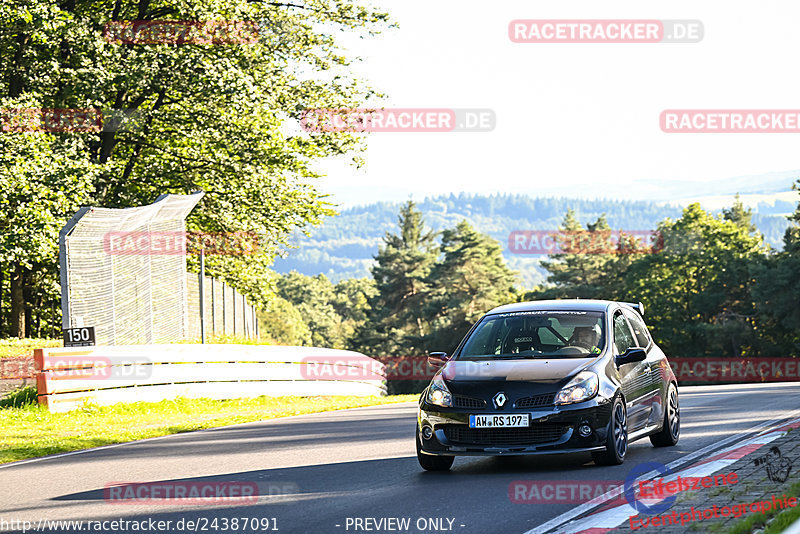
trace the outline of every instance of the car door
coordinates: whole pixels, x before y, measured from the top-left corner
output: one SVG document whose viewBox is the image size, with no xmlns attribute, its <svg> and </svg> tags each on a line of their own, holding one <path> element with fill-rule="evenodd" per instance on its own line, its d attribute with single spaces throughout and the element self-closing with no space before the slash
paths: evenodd
<svg viewBox="0 0 800 534">
<path fill-rule="evenodd" d="M 663 390 L 662 366 L 665 355 L 656 347 L 651 338 L 643 320 L 636 312 L 623 308 L 623 313 L 627 319 L 633 331 L 638 346 L 644 348 L 647 353 L 647 359 L 642 363 L 646 364 L 644 370 L 649 376 L 649 391 L 641 401 L 650 407 L 648 425 L 658 425 L 663 415 L 663 398 L 667 392 Z"/>
<path fill-rule="evenodd" d="M 646 361 L 623 364 L 618 369 L 622 390 L 625 396 L 628 418 L 628 432 L 639 430 L 645 426 L 650 415 L 651 407 L 644 402 L 651 390 L 651 383 L 649 369 Z M 612 348 L 615 356 L 623 354 L 629 348 L 639 346 L 622 311 L 618 309 L 614 313 L 612 321 L 613 325 L 613 339 Z"/>
</svg>

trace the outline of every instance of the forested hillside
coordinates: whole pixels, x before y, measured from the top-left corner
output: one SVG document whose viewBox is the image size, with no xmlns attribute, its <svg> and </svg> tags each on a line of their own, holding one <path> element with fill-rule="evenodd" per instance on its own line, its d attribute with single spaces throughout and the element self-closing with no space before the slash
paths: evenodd
<svg viewBox="0 0 800 534">
<path fill-rule="evenodd" d="M 621 238 L 612 248 L 602 244 L 613 228 L 602 213 L 593 221 L 581 221 L 574 210 L 568 210 L 549 228 L 565 237 L 563 251 L 542 258 L 547 280 L 531 291 L 520 287 L 502 255 L 502 245 L 464 220 L 437 233 L 432 231 L 425 214 L 409 201 L 399 209 L 394 226 L 382 237 L 368 277 L 347 279 L 334 283 L 322 273 L 311 277 L 293 271 L 278 280 L 278 297 L 262 318 L 262 332 L 277 342 L 349 349 L 377 356 L 422 355 L 432 350 L 452 351 L 471 325 L 486 311 L 505 303 L 528 300 L 595 298 L 645 303 L 646 317 L 657 343 L 669 354 L 682 356 L 769 357 L 797 354 L 800 349 L 800 315 L 797 308 L 800 267 L 800 204 L 786 220 L 782 253 L 766 245 L 753 223 L 753 212 L 737 199 L 717 215 L 703 209 L 699 203 L 688 204 L 676 217 L 662 219 L 650 227 L 658 230 L 658 247 L 642 247 L 633 235 Z M 403 388 L 423 387 L 425 384 L 402 384 Z M 577 233 L 582 236 L 579 243 L 568 238 Z M 621 205 L 621 211 L 637 207 Z"/>
<path fill-rule="evenodd" d="M 505 195 L 485 196 L 462 193 L 430 198 L 416 205 L 425 216 L 426 224 L 436 232 L 455 226 L 464 218 L 479 231 L 500 241 L 507 266 L 519 272 L 522 287 L 530 288 L 544 281 L 546 273 L 539 265 L 544 256 L 514 254 L 508 250 L 508 235 L 515 230 L 548 230 L 557 228 L 568 209 L 574 210 L 579 221 L 585 224 L 605 214 L 611 229 L 632 231 L 653 230 L 662 219 L 680 217 L 681 211 L 679 207 L 643 201 L 593 200 L 562 198 L 535 198 L 523 195 Z M 298 248 L 289 252 L 288 258 L 277 258 L 274 268 L 281 273 L 295 271 L 308 275 L 324 274 L 335 282 L 347 278 L 369 276 L 369 268 L 383 236 L 397 227 L 397 217 L 402 203 L 382 202 L 343 210 L 339 216 L 326 218 L 322 227 L 312 229 L 310 237 L 295 235 L 294 241 Z M 781 248 L 783 235 L 788 223 L 784 215 L 795 208 L 791 203 L 771 205 L 764 203 L 753 216 L 753 221 L 768 243 L 777 249 Z"/>
</svg>

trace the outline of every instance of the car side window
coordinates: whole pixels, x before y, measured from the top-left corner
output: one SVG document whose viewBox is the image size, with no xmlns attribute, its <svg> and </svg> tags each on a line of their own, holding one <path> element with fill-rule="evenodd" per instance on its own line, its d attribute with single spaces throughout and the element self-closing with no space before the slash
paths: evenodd
<svg viewBox="0 0 800 534">
<path fill-rule="evenodd" d="M 623 312 L 627 318 L 632 328 L 633 328 L 635 337 L 639 346 L 643 348 L 647 348 L 650 342 L 650 337 L 644 322 L 639 315 L 633 312 L 629 312 L 628 310 L 623 310 Z"/>
<path fill-rule="evenodd" d="M 614 334 L 614 343 L 619 355 L 622 354 L 629 348 L 637 346 L 637 344 L 623 315 L 620 311 L 617 311 L 614 316 L 613 320 Z"/>
</svg>

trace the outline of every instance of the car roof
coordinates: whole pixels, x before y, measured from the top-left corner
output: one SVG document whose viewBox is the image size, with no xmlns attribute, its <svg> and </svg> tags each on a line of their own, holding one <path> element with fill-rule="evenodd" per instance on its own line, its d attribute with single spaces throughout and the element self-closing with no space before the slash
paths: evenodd
<svg viewBox="0 0 800 534">
<path fill-rule="evenodd" d="M 586 311 L 605 312 L 611 304 L 615 304 L 615 301 L 588 299 L 561 299 L 557 300 L 543 300 L 514 303 L 503 305 L 490 310 L 487 314 L 491 314 L 515 312 L 539 310 L 566 311 Z"/>
</svg>

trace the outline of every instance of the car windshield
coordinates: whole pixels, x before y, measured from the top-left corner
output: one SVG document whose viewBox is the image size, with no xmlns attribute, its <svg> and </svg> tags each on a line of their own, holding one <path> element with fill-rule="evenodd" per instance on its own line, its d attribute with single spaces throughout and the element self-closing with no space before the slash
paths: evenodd
<svg viewBox="0 0 800 534">
<path fill-rule="evenodd" d="M 592 357 L 600 354 L 605 342 L 604 314 L 599 312 L 573 311 L 526 311 L 485 316 L 471 333 L 457 359 L 466 360 L 549 358 Z"/>
</svg>

